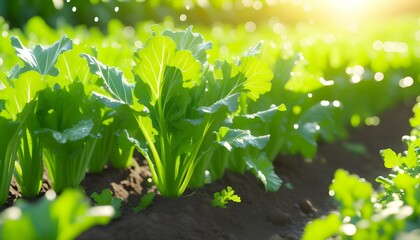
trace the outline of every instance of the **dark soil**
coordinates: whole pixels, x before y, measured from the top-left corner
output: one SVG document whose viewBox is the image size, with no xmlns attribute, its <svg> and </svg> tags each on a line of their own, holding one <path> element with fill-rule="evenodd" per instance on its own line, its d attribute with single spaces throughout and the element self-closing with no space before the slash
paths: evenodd
<svg viewBox="0 0 420 240">
<path fill-rule="evenodd" d="M 305 224 L 313 219 L 334 210 L 335 206 L 328 194 L 328 189 L 336 169 L 343 168 L 374 183 L 375 176 L 387 174 L 379 153 L 380 149 L 389 148 L 402 152 L 405 148 L 400 138 L 405 134 L 409 134 L 410 128 L 408 123 L 413 102 L 399 105 L 381 116 L 381 123 L 378 127 L 367 126 L 352 130 L 346 140 L 341 140 L 334 143 L 321 143 L 317 154 L 312 160 L 304 159 L 298 156 L 279 156 L 274 164 L 276 172 L 285 183 L 277 193 L 268 193 L 250 172 L 242 175 L 227 172 L 223 179 L 195 191 L 189 191 L 178 199 L 166 199 L 158 195 L 152 206 L 145 211 L 135 214 L 132 210 L 144 193 L 156 190 L 148 184 L 150 174 L 145 163 L 137 158 L 138 165 L 126 170 L 107 169 L 99 175 L 88 174 L 83 184 L 88 196 L 93 192 L 100 192 L 105 188 L 109 188 L 119 197 L 123 198 L 122 216 L 108 225 L 95 227 L 83 234 L 79 239 L 130 239 L 159 240 L 173 239 L 198 240 L 215 240 L 219 239 L 260 240 L 299 239 L 302 235 Z M 211 202 L 214 193 L 225 188 L 230 185 L 241 198 L 242 203 L 229 203 L 226 209 L 212 207 Z M 368 150 L 363 153 L 357 153 L 348 149 L 349 144 L 362 144 Z"/>
</svg>

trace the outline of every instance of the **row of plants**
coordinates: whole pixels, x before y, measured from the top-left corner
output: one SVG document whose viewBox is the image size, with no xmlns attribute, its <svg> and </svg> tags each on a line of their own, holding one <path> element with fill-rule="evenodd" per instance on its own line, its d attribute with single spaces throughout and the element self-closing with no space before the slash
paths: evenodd
<svg viewBox="0 0 420 240">
<path fill-rule="evenodd" d="M 155 183 L 164 196 L 179 196 L 188 187 L 201 187 L 206 181 L 220 178 L 226 169 L 242 173 L 248 168 L 263 180 L 268 191 L 276 191 L 282 182 L 276 177 L 270 164 L 279 153 L 300 153 L 310 158 L 316 151 L 318 137 L 331 142 L 337 136 L 344 137 L 349 119 L 356 125 L 358 115 L 367 116 L 374 111 L 378 112 L 403 96 L 396 88 L 401 81 L 400 71 L 390 70 L 378 63 L 369 63 L 373 66 L 380 65 L 381 69 L 370 69 L 357 66 L 352 68 L 364 71 L 351 73 L 346 63 L 354 61 L 345 55 L 335 64 L 325 64 L 318 58 L 316 68 L 327 72 L 315 74 L 312 66 L 306 58 L 288 53 L 289 58 L 278 57 L 274 65 L 274 76 L 268 65 L 255 57 L 261 50 L 261 42 L 240 56 L 234 64 L 207 58 L 212 45 L 189 28 L 182 32 L 163 31 L 155 27 L 153 36 L 131 57 L 130 51 L 133 47 L 117 47 L 113 50 L 97 49 L 85 44 L 81 35 L 76 46 L 69 37 L 64 37 L 50 47 L 45 48 L 38 45 L 32 49 L 27 49 L 17 37 L 12 37 L 12 45 L 17 55 L 24 63 L 23 67 L 17 65 L 9 71 L 9 76 L 3 76 L 3 93 L 4 110 L 0 113 L 6 118 L 4 126 L 11 132 L 7 146 L 5 160 L 2 203 L 6 202 L 8 186 L 13 170 L 23 196 L 30 197 L 37 195 L 40 189 L 44 161 L 56 191 L 79 185 L 88 169 L 92 172 L 100 172 L 109 159 L 116 168 L 128 167 L 135 146 L 148 161 Z M 112 59 L 119 64 L 115 67 L 103 64 L 99 59 L 102 50 L 107 58 L 118 52 Z M 375 82 L 376 70 L 389 77 Z M 356 85 L 351 79 L 356 77 L 368 79 Z M 43 26 L 38 18 L 27 26 Z M 57 35 L 44 24 L 43 32 L 50 31 L 50 35 Z M 14 165 L 14 153 L 18 154 L 18 161 Z M 319 55 L 306 53 L 309 59 Z M 413 69 L 408 69 L 410 74 L 419 74 Z M 344 74 L 350 75 L 350 81 L 344 78 Z M 161 53 L 149 49 L 163 49 Z M 189 129 L 197 129 L 196 136 Z M 336 80 L 325 80 L 324 77 L 331 77 Z M 366 96 L 354 99 L 353 95 Z M 174 78 L 181 81 L 176 86 Z M 129 44 L 127 40 L 117 44 Z M 372 106 L 376 101 L 382 105 Z"/>
<path fill-rule="evenodd" d="M 416 52 L 412 39 L 400 39 L 409 46 L 404 53 L 371 48 L 365 56 L 364 42 L 351 47 L 361 53 L 355 58 L 348 52 L 339 50 L 348 48 L 346 39 L 338 39 L 334 49 L 323 35 L 300 41 L 277 36 L 275 32 L 264 29 L 261 36 L 266 39 L 277 39 L 280 43 L 259 43 L 239 54 L 252 43 L 238 44 L 234 39 L 247 39 L 245 29 L 219 29 L 226 38 L 213 37 L 214 43 L 206 42 L 201 34 L 194 33 L 191 27 L 183 31 L 162 30 L 172 24 L 169 20 L 160 26 L 144 23 L 135 28 L 128 28 L 115 21 L 109 25 L 109 36 L 93 29 L 61 27 L 56 30 L 51 29 L 37 17 L 28 23 L 24 34 L 18 30 L 9 30 L 6 23 L 2 22 L 3 32 L 0 47 L 1 68 L 0 77 L 0 128 L 4 136 L 1 140 L 0 159 L 1 168 L 0 205 L 7 201 L 10 182 L 13 174 L 24 197 L 37 196 L 41 188 L 43 167 L 47 169 L 55 191 L 59 193 L 70 187 L 77 188 L 88 171 L 100 173 L 106 164 L 119 168 L 129 167 L 134 148 L 148 161 L 154 183 L 161 194 L 167 197 L 181 196 L 187 187 L 196 188 L 222 177 L 226 169 L 240 173 L 249 170 L 261 181 L 267 191 L 277 191 L 281 185 L 281 180 L 274 172 L 272 163 L 279 154 L 301 154 L 308 158 L 314 155 L 320 140 L 332 141 L 337 137 L 345 137 L 348 124 L 356 126 L 367 117 L 375 116 L 397 101 L 415 94 L 419 84 L 413 80 L 420 74 L 415 66 Z M 56 42 L 47 47 L 35 43 L 47 43 Z M 229 53 L 223 52 L 224 46 L 233 50 Z M 298 32 L 286 36 L 299 38 Z M 400 61 L 386 63 L 397 56 Z M 199 29 L 205 35 L 209 35 L 209 30 Z M 414 81 L 406 84 L 408 76 Z M 410 25 L 410 32 L 418 26 Z M 289 44 L 297 42 L 293 49 Z"/>
<path fill-rule="evenodd" d="M 371 183 L 342 169 L 337 170 L 330 188 L 331 195 L 338 204 L 338 210 L 320 219 L 315 220 L 306 226 L 303 239 L 327 239 L 331 238 L 338 239 L 417 239 L 420 235 L 419 230 L 420 208 L 419 197 L 419 182 L 420 116 L 420 102 L 413 107 L 414 116 L 409 120 L 412 128 L 411 134 L 402 137 L 402 141 L 407 144 L 407 150 L 402 153 L 397 153 L 388 148 L 381 151 L 385 167 L 391 170 L 388 176 L 377 176 L 376 181 L 381 184 L 379 190 L 374 190 Z"/>
</svg>

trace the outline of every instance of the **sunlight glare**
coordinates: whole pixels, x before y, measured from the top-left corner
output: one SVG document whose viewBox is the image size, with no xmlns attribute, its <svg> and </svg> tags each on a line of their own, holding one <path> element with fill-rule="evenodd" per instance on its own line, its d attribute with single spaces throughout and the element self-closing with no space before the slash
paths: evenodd
<svg viewBox="0 0 420 240">
<path fill-rule="evenodd" d="M 330 3 L 333 9 L 336 9 L 337 11 L 351 13 L 355 13 L 359 12 L 365 8 L 367 4 L 365 4 L 369 1 L 363 0 L 330 0 Z"/>
</svg>

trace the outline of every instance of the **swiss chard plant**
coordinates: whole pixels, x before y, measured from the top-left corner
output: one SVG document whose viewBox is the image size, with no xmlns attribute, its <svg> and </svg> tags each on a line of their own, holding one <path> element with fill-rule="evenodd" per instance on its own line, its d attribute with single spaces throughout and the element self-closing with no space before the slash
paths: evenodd
<svg viewBox="0 0 420 240">
<path fill-rule="evenodd" d="M 1 99 L 4 103 L 3 108 L 0 113 L 4 117 L 17 121 L 19 126 L 14 136 L 9 139 L 9 143 L 12 147 L 10 153 L 12 157 L 8 160 L 4 162 L 3 177 L 5 181 L 1 191 L 7 192 L 6 184 L 10 183 L 10 171 L 15 170 L 15 177 L 18 183 L 23 196 L 30 197 L 37 195 L 41 187 L 42 169 L 42 160 L 41 145 L 39 137 L 35 133 L 37 126 L 37 121 L 34 113 L 37 106 L 37 92 L 47 87 L 47 85 L 44 79 L 48 74 L 55 75 L 58 73 L 54 65 L 57 60 L 60 53 L 71 49 L 71 41 L 66 37 L 61 38 L 60 40 L 50 47 L 45 47 L 38 45 L 33 49 L 29 49 L 24 46 L 17 37 L 12 37 L 11 41 L 18 57 L 24 62 L 24 66 L 16 65 L 12 70 L 10 76 L 7 77 L 3 75 L 0 80 L 3 87 L 1 90 Z M 15 155 L 17 154 L 18 161 L 15 162 Z M 14 169 L 11 167 L 15 165 Z"/>
<path fill-rule="evenodd" d="M 88 61 L 91 72 L 98 75 L 102 79 L 108 94 L 93 93 L 96 97 L 100 99 L 110 107 L 117 107 L 123 105 L 129 105 L 142 133 L 135 139 L 131 139 L 146 159 L 151 170 L 153 180 L 162 195 L 172 197 L 180 196 L 185 190 L 189 184 L 196 167 L 205 156 L 212 153 L 216 147 L 221 145 L 229 150 L 236 147 L 244 147 L 248 145 L 264 145 L 268 136 L 255 137 L 248 129 L 231 129 L 229 122 L 232 117 L 239 108 L 239 97 L 248 97 L 254 101 L 258 99 L 260 95 L 270 90 L 271 71 L 263 62 L 252 56 L 243 56 L 237 65 L 222 61 L 217 67 L 206 63 L 206 50 L 210 49 L 211 43 L 204 41 L 201 35 L 193 33 L 189 27 L 186 31 L 178 32 L 167 31 L 160 32 L 156 28 L 153 36 L 134 55 L 133 79 L 128 81 L 119 69 L 102 64 L 95 57 L 85 54 L 80 55 Z"/>
<path fill-rule="evenodd" d="M 58 87 L 54 89 L 47 88 L 39 93 L 38 107 L 36 113 L 39 123 L 39 127 L 38 134 L 40 135 L 43 147 L 44 162 L 49 173 L 55 191 L 60 192 L 67 187 L 77 187 L 83 179 L 87 170 L 98 138 L 95 125 L 100 119 L 100 114 L 92 101 L 85 95 L 83 86 L 80 82 L 69 85 L 69 90 Z"/>
<path fill-rule="evenodd" d="M 65 36 L 49 47 L 38 45 L 31 49 L 24 46 L 18 38 L 12 36 L 12 44 L 18 56 L 23 62 L 23 66 L 16 65 L 12 70 L 8 80 L 8 85 L 4 90 L 6 94 L 5 111 L 12 116 L 16 115 L 26 119 L 20 121 L 20 147 L 17 153 L 18 158 L 15 169 L 15 177 L 24 196 L 35 196 L 40 191 L 43 166 L 43 160 L 56 191 L 60 192 L 67 187 L 76 187 L 83 179 L 97 139 L 96 134 L 95 123 L 100 122 L 99 107 L 85 95 L 85 88 L 88 84 L 83 84 L 78 76 L 74 79 L 70 75 L 64 75 L 66 69 L 60 69 L 55 66 L 61 54 L 72 49 L 72 40 Z"/>
</svg>

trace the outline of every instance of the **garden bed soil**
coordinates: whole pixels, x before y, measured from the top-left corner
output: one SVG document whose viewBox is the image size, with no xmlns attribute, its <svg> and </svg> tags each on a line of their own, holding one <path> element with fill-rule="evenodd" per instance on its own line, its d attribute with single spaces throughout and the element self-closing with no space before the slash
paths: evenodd
<svg viewBox="0 0 420 240">
<path fill-rule="evenodd" d="M 381 116 L 379 126 L 365 126 L 351 130 L 348 138 L 331 143 L 320 143 L 318 152 L 314 158 L 310 160 L 297 156 L 279 156 L 274 163 L 276 172 L 284 182 L 280 190 L 274 193 L 265 192 L 263 187 L 251 173 L 240 175 L 229 172 L 220 180 L 195 191 L 189 190 L 181 197 L 174 199 L 166 199 L 158 195 L 153 203 L 148 209 L 136 214 L 131 209 L 138 204 L 141 195 L 149 191 L 156 191 L 147 181 L 151 175 L 144 161 L 136 158 L 137 165 L 127 170 L 117 170 L 110 168 L 98 175 L 88 174 L 82 185 L 89 196 L 93 192 L 100 192 L 105 188 L 110 188 L 116 196 L 124 199 L 121 217 L 104 226 L 97 226 L 84 233 L 78 239 L 125 239 L 158 240 L 174 239 L 185 240 L 266 240 L 297 239 L 301 237 L 305 225 L 314 218 L 324 215 L 336 208 L 328 193 L 330 184 L 336 169 L 341 168 L 365 178 L 376 186 L 374 180 L 376 176 L 387 174 L 379 151 L 387 147 L 400 152 L 406 149 L 400 138 L 405 134 L 409 134 L 410 128 L 408 120 L 412 115 L 413 102 L 400 104 Z M 229 203 L 226 209 L 212 207 L 211 202 L 214 193 L 226 188 L 230 185 L 241 198 L 241 203 Z M 362 153 L 350 150 L 349 144 L 366 147 L 366 151 Z"/>
</svg>

